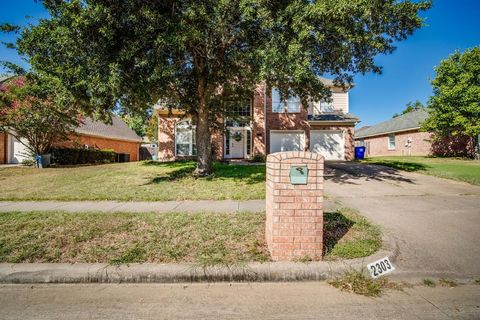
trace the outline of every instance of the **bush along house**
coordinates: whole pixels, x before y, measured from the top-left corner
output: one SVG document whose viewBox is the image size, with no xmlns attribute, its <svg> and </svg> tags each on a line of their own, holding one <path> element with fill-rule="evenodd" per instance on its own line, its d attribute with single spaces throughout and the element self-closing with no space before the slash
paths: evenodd
<svg viewBox="0 0 480 320">
<path fill-rule="evenodd" d="M 119 116 L 112 116 L 112 124 L 106 124 L 101 121 L 95 121 L 89 118 L 84 119 L 83 123 L 74 130 L 74 134 L 71 135 L 68 141 L 62 142 L 55 144 L 55 148 L 93 149 L 98 150 L 109 150 L 114 152 L 118 155 L 116 161 L 125 162 L 139 160 L 139 150 L 142 139 L 131 129 L 126 124 Z M 29 152 L 25 145 L 9 134 L 0 132 L 0 164 L 18 164 L 30 158 Z"/>
<path fill-rule="evenodd" d="M 265 85 L 258 85 L 250 100 L 237 102 L 231 108 L 237 116 L 230 119 L 223 119 L 227 130 L 219 130 L 213 133 L 212 139 L 214 156 L 217 160 L 240 159 L 250 159 L 271 153 L 287 151 L 310 151 L 322 154 L 326 160 L 352 160 L 354 156 L 354 126 L 360 120 L 349 112 L 348 88 L 337 87 L 331 80 L 323 79 L 324 84 L 329 87 L 332 93 L 332 98 L 327 101 L 312 102 L 307 106 L 302 105 L 299 97 L 290 97 L 285 101 L 281 100 L 278 90 L 274 88 L 269 88 Z M 179 110 L 169 110 L 161 106 L 156 106 L 159 119 L 158 132 L 159 160 L 170 161 L 188 158 L 196 155 L 195 128 L 190 119 Z M 244 121 L 232 120 L 237 118 L 245 119 Z"/>
</svg>

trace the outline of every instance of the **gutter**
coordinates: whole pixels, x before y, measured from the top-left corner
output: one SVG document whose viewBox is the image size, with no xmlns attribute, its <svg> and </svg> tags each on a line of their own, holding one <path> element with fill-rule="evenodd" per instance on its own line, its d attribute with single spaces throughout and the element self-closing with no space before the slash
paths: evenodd
<svg viewBox="0 0 480 320">
<path fill-rule="evenodd" d="M 309 124 L 318 125 L 333 125 L 335 124 L 340 125 L 351 124 L 355 125 L 358 121 L 359 120 L 345 121 L 333 121 L 315 120 L 307 120 Z"/>
<path fill-rule="evenodd" d="M 75 131 L 75 134 L 80 135 L 93 137 L 111 140 L 123 141 L 128 142 L 142 143 L 142 140 L 137 140 L 125 138 L 118 137 L 106 136 L 92 134 L 80 132 Z"/>
<path fill-rule="evenodd" d="M 358 136 L 353 138 L 356 139 L 361 139 L 370 137 L 374 137 L 388 134 L 395 133 L 404 132 L 413 130 L 417 130 L 421 128 L 422 127 L 413 127 L 411 128 L 401 129 L 397 130 L 389 131 L 378 133 L 362 136 Z"/>
</svg>

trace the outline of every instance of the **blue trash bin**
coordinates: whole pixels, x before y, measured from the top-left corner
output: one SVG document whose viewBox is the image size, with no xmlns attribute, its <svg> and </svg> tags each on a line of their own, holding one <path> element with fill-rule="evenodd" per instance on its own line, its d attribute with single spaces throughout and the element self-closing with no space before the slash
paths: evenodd
<svg viewBox="0 0 480 320">
<path fill-rule="evenodd" d="M 35 157 L 36 167 L 39 168 L 45 168 L 50 166 L 51 162 L 51 155 L 49 154 L 46 154 L 42 155 L 36 155 Z"/>
<path fill-rule="evenodd" d="M 363 146 L 359 146 L 361 147 L 355 147 L 355 159 L 359 160 L 363 160 L 365 157 L 365 152 L 366 148 Z"/>
</svg>

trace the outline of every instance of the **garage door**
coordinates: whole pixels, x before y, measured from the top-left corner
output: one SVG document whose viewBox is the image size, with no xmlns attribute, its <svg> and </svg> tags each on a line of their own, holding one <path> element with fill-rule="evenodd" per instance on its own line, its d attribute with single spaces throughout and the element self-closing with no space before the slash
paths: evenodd
<svg viewBox="0 0 480 320">
<path fill-rule="evenodd" d="M 23 162 L 25 160 L 30 158 L 30 155 L 29 157 L 30 152 L 20 141 L 13 137 L 14 136 L 9 135 L 8 137 L 9 143 L 9 159 L 8 163 L 14 164 L 18 164 Z M 23 143 L 27 143 L 26 140 L 21 140 L 24 142 Z"/>
<path fill-rule="evenodd" d="M 344 141 L 344 136 L 342 131 L 320 130 L 312 130 L 310 133 L 310 150 L 313 152 L 322 154 L 326 160 L 344 160 L 344 152 L 345 148 Z"/>
<path fill-rule="evenodd" d="M 304 151 L 305 147 L 305 135 L 303 131 L 270 131 L 270 153 L 289 151 Z"/>
</svg>

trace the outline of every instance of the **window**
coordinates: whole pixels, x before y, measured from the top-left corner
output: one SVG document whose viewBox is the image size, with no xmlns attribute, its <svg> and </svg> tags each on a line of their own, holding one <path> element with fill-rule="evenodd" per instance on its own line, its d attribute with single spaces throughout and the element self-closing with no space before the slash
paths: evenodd
<svg viewBox="0 0 480 320">
<path fill-rule="evenodd" d="M 324 113 L 332 112 L 336 111 L 334 109 L 333 102 L 330 98 L 330 100 L 325 100 L 313 102 L 309 103 L 312 108 L 313 115 L 318 115 Z"/>
<path fill-rule="evenodd" d="M 395 134 L 389 134 L 388 137 L 388 148 L 389 150 L 393 150 L 397 147 L 396 146 Z"/>
<path fill-rule="evenodd" d="M 240 117 L 250 117 L 251 113 L 251 108 L 250 101 L 248 100 L 245 101 L 235 102 L 235 104 L 232 108 L 232 111 L 235 116 Z"/>
<path fill-rule="evenodd" d="M 195 126 L 191 125 L 190 120 L 185 120 L 177 123 L 176 122 L 175 129 L 176 156 L 196 156 Z"/>
<path fill-rule="evenodd" d="M 334 111 L 333 102 L 332 100 L 324 100 L 319 102 L 320 111 L 323 112 L 332 112 Z"/>
<path fill-rule="evenodd" d="M 250 125 L 251 117 L 251 104 L 250 100 L 243 100 L 241 101 L 229 101 L 225 102 L 226 109 L 225 112 L 227 119 L 225 123 L 227 127 L 245 127 Z"/>
<path fill-rule="evenodd" d="M 225 136 L 225 155 L 230 155 L 230 131 L 228 131 Z"/>
<path fill-rule="evenodd" d="M 274 88 L 272 90 L 272 112 L 275 113 L 281 113 L 285 112 L 292 113 L 299 113 L 301 110 L 301 102 L 300 97 L 296 96 L 288 97 L 287 101 L 281 99 L 278 89 Z"/>
</svg>

